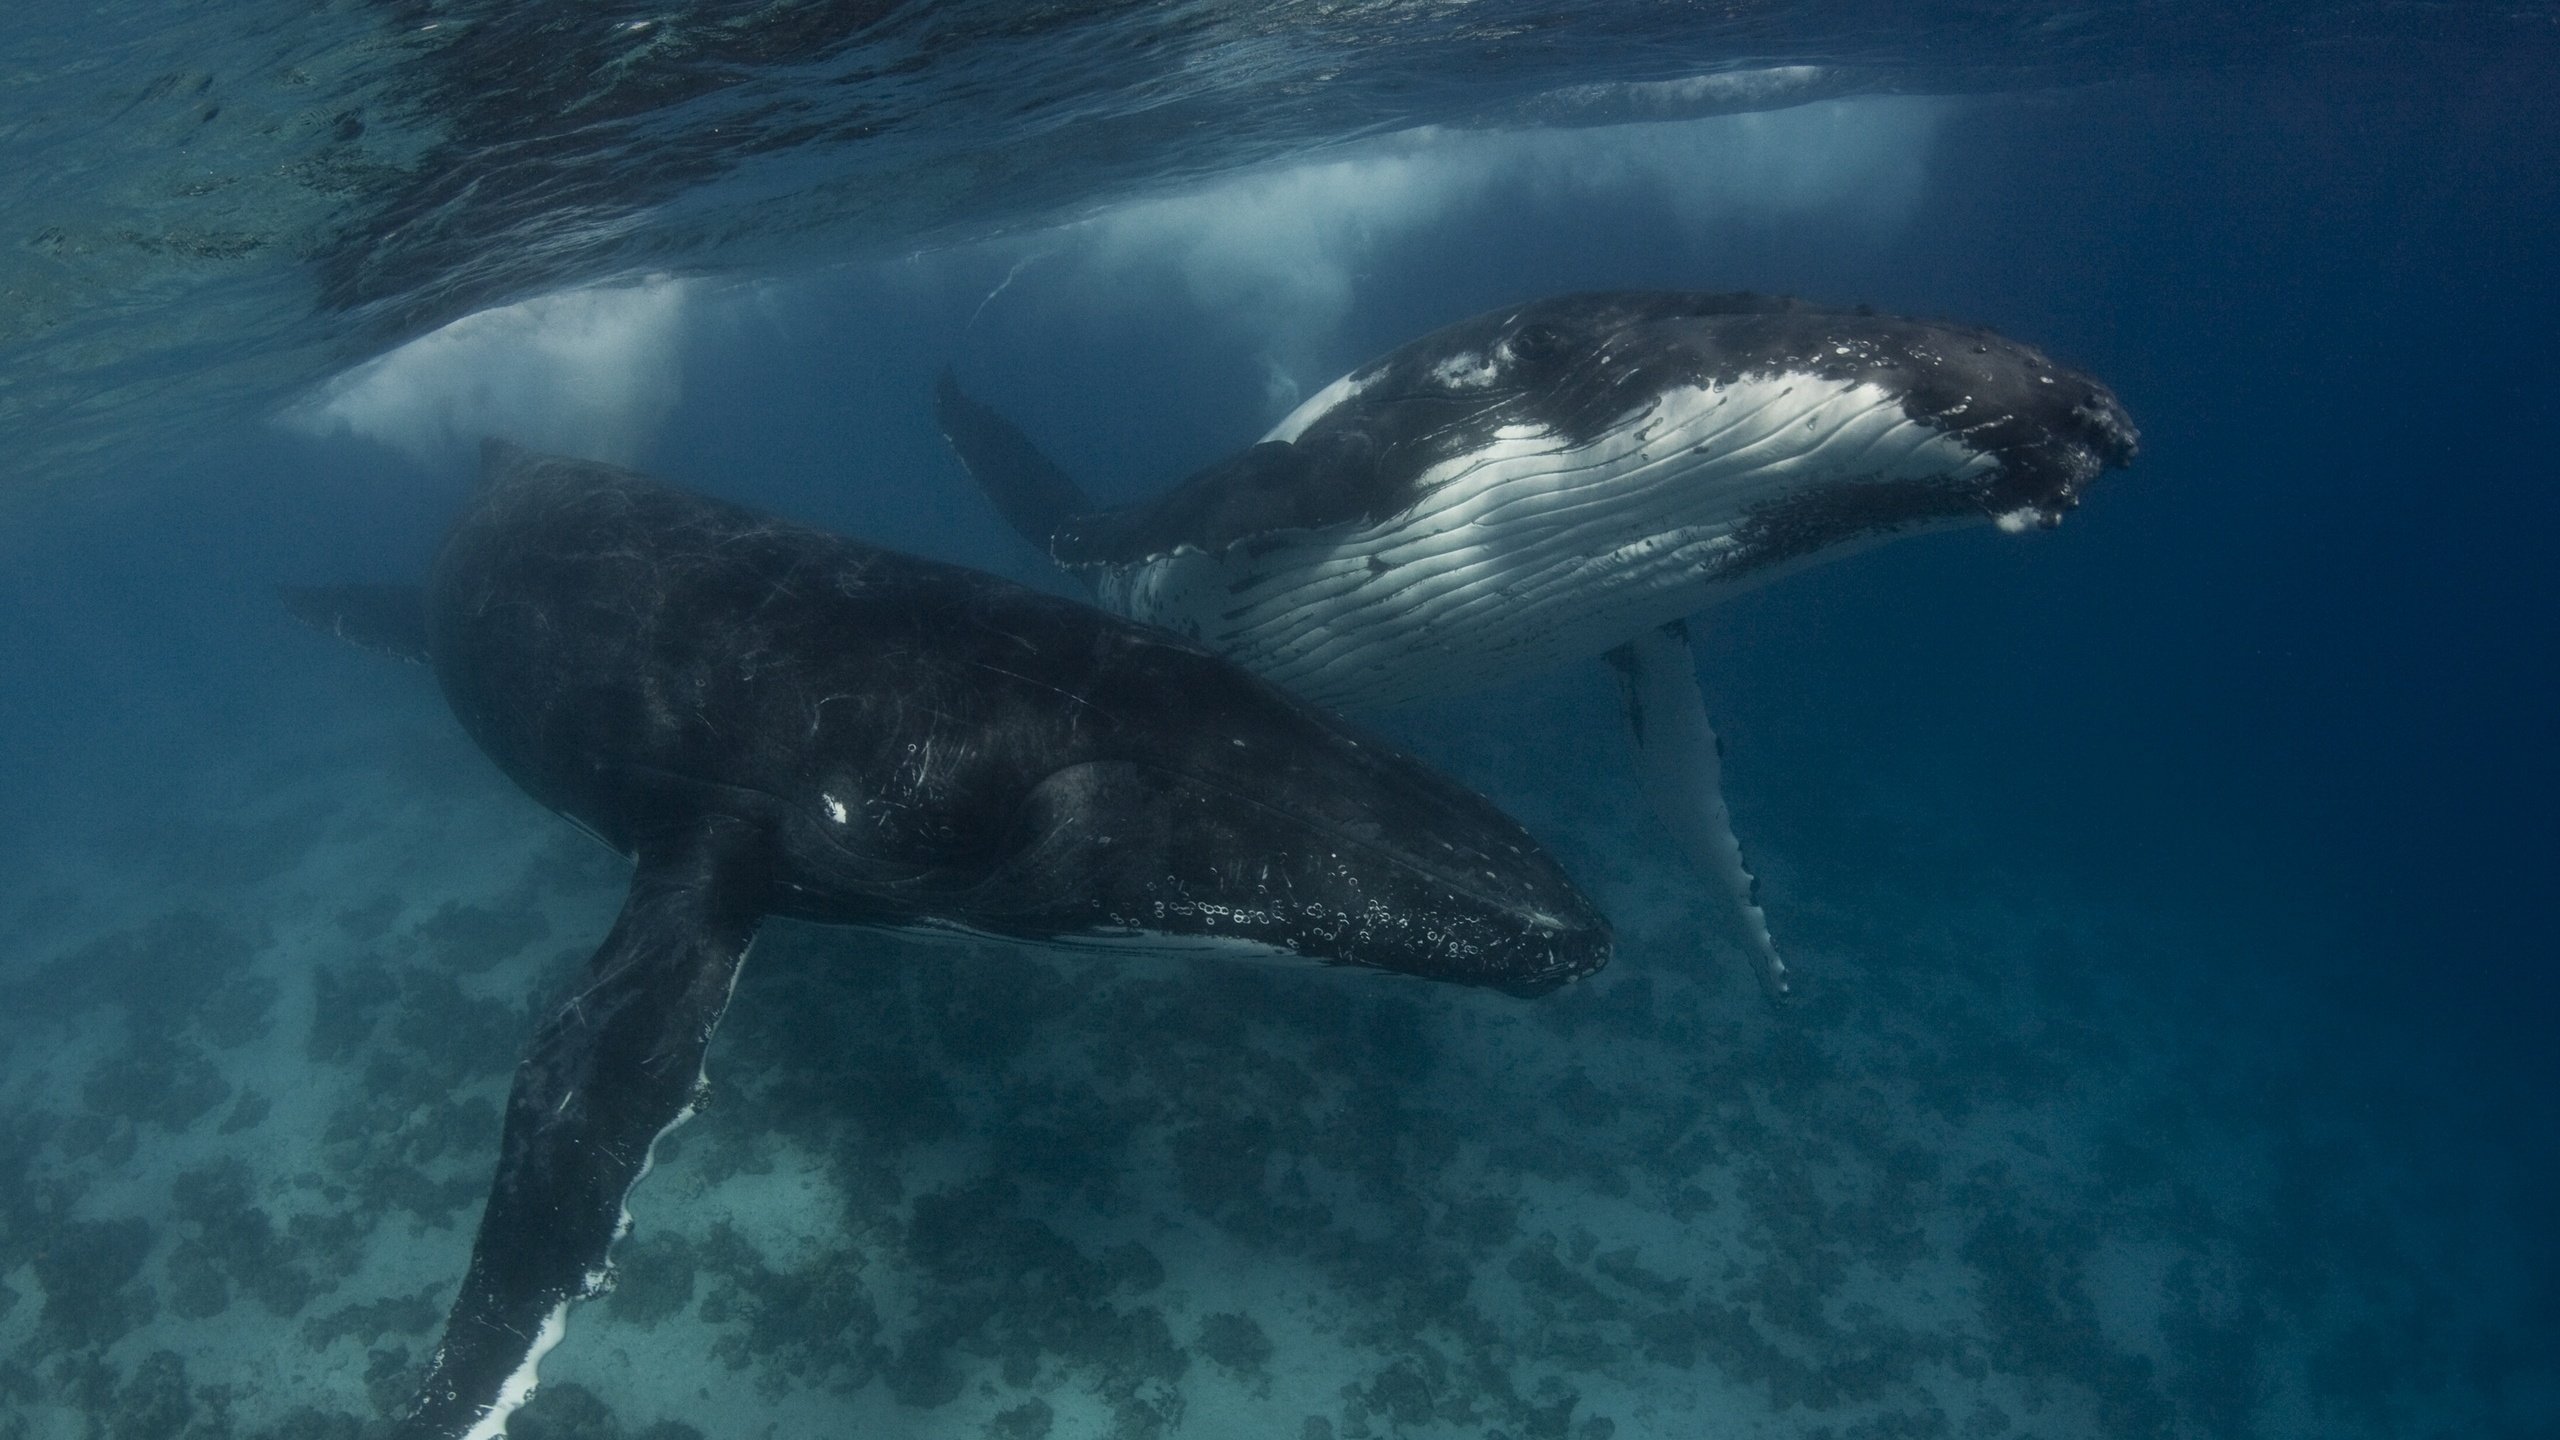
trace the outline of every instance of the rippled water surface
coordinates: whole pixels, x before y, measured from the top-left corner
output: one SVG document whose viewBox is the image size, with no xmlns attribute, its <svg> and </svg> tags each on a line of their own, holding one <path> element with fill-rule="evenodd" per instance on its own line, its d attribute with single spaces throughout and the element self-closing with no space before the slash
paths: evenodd
<svg viewBox="0 0 2560 1440">
<path fill-rule="evenodd" d="M 2532 7 L 2098 5 L 2060 12 L 1973 6 L 1883 14 L 1861 5 L 1224 4 L 794 3 L 545 7 L 396 0 L 89 9 L 37 0 L 8 16 L 4 165 L 12 275 L 0 299 L 0 415 L 12 430 L 12 489 L 143 464 L 152 447 L 242 407 L 268 407 L 331 370 L 479 308 L 581 283 L 646 273 L 747 273 L 1019 229 L 1186 182 L 1419 125 L 1580 125 L 1765 108 L 1829 94 L 2017 92 L 2306 57 L 2461 70 L 2502 57 L 2510 40 L 2547 38 L 2547 16 Z"/>
</svg>

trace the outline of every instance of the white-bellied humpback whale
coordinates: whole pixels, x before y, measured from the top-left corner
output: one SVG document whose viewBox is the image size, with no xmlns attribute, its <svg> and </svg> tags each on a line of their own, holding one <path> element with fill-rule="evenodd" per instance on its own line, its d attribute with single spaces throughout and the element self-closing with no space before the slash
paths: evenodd
<svg viewBox="0 0 2560 1440">
<path fill-rule="evenodd" d="M 1783 995 L 1789 983 L 1721 798 L 1717 750 L 1682 621 L 1712 602 L 1815 561 L 1899 535 L 1975 522 L 2014 531 L 2055 526 L 2099 473 L 2131 462 L 2137 432 L 2107 387 L 1990 331 L 1748 294 L 1608 292 L 1567 295 L 1486 313 L 1409 343 L 1313 394 L 1257 443 L 1141 503 L 1101 510 L 1011 424 L 943 377 L 936 405 L 945 436 L 1010 523 L 1117 612 L 1179 631 L 1321 703 L 1357 710 L 1464 692 L 1542 665 L 1604 652 L 1620 672 L 1648 795 L 1694 861 L 1733 895 L 1765 987 Z"/>
<path fill-rule="evenodd" d="M 1598 968 L 1609 954 L 1608 925 L 1526 832 L 1487 802 L 1401 753 L 1348 733 L 1308 703 L 1180 639 L 1080 604 L 765 517 L 613 467 L 492 445 L 483 478 L 422 588 L 342 585 L 286 592 L 297 614 L 360 644 L 428 662 L 468 733 L 527 792 L 637 863 L 626 905 L 573 993 L 543 1022 L 513 1081 L 495 1175 L 468 1272 L 401 1436 L 499 1436 L 576 1300 L 600 1292 L 656 1139 L 694 1112 L 708 1045 L 763 916 L 1103 946 L 1190 945 L 1271 953 L 1536 994 Z"/>
</svg>

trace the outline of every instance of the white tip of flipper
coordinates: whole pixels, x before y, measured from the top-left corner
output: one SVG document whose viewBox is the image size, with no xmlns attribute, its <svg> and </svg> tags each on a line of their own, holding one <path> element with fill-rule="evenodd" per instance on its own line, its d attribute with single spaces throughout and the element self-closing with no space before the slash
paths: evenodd
<svg viewBox="0 0 2560 1440">
<path fill-rule="evenodd" d="M 518 1370 L 511 1375 L 493 1404 L 463 1436 L 461 1440 L 503 1440 L 510 1417 L 532 1397 L 538 1387 L 538 1368 L 541 1361 L 565 1336 L 568 1305 L 564 1301 L 549 1312 Z"/>
<path fill-rule="evenodd" d="M 1757 904 L 1747 901 L 1742 905 L 1757 942 L 1756 971 L 1765 995 L 1772 1001 L 1784 1002 L 1793 998 L 1790 968 L 1778 952 L 1766 925 L 1765 914 Z"/>
</svg>

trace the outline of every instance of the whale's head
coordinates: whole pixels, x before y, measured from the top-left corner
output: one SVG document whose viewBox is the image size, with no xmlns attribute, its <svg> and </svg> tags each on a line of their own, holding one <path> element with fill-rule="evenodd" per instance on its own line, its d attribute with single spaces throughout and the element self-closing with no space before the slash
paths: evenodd
<svg viewBox="0 0 2560 1440">
<path fill-rule="evenodd" d="M 1526 833 L 1492 806 L 1394 752 L 1312 732 L 1287 737 L 1260 730 L 1236 761 L 1177 743 L 1162 758 L 1094 760 L 1056 770 L 1031 788 L 1003 840 L 1004 861 L 971 896 L 971 923 L 990 931 L 1105 949 L 1196 951 L 1295 958 L 1491 988 L 1518 996 L 1540 995 L 1601 968 L 1611 953 L 1611 929 L 1600 911 Z"/>
<path fill-rule="evenodd" d="M 1027 906 L 1057 938 L 1146 948 L 1229 941 L 1308 959 L 1493 988 L 1517 995 L 1538 995 L 1602 967 L 1613 945 L 1605 916 L 1518 822 L 1466 787 L 1266 682 L 1164 635 L 1110 642 L 1109 682 L 1084 687 L 1093 754 L 1036 782 L 1013 813 L 999 878 L 981 887 L 978 902 L 995 910 Z"/>
<path fill-rule="evenodd" d="M 1377 477 L 1356 487 L 1366 519 L 1427 502 L 1434 485 L 1500 482 L 1533 469 L 1548 492 L 1580 503 L 1612 491 L 1659 501 L 1661 531 L 1725 524 L 1738 539 L 1724 561 L 1735 574 L 1768 571 L 1853 543 L 1970 521 L 2016 532 L 2056 526 L 2103 473 L 2131 463 L 2139 436 L 2124 409 L 2104 383 L 1990 330 L 1748 294 L 1608 291 L 1555 297 L 1477 316 L 1410 343 L 1314 395 L 1268 437 L 1318 457 L 1321 473 Z"/>
<path fill-rule="evenodd" d="M 912 564 L 933 585 L 897 602 L 907 621 L 828 624 L 827 633 L 940 633 L 937 651 L 901 643 L 894 682 L 826 685 L 792 781 L 771 784 L 798 839 L 785 912 L 823 920 L 849 914 L 1106 951 L 1212 953 L 1307 960 L 1538 995 L 1602 967 L 1613 943 L 1607 918 L 1520 824 L 1477 793 L 1271 683 L 1166 632 L 1129 625 L 1082 606 Z"/>
</svg>

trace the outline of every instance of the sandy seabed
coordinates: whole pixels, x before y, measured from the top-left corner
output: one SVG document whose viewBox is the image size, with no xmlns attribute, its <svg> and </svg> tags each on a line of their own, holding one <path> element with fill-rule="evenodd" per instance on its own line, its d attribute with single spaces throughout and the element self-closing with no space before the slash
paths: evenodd
<svg viewBox="0 0 2560 1440">
<path fill-rule="evenodd" d="M 2031 857 L 1982 855 L 1908 794 L 1864 794 L 1756 856 L 1806 998 L 1780 1011 L 1759 1000 L 1721 914 L 1667 854 L 1580 694 L 1528 689 L 1471 729 L 1457 711 L 1429 716 L 1434 757 L 1502 793 L 1616 918 L 1620 954 L 1598 978 L 1535 1002 L 1350 972 L 933 944 L 775 922 L 766 929 L 712 1056 L 713 1107 L 662 1146 L 611 1294 L 576 1310 L 517 1438 L 770 1436 L 1609 1440 L 1661 1437 L 2479 1436 L 2560 1430 L 2547 1245 L 2484 1142 L 2345 1050 L 2270 924 L 2051 883 Z M 362 1436 L 408 1393 L 463 1269 L 517 1049 L 619 907 L 621 864 L 504 785 L 420 688 L 370 731 L 199 778 L 162 811 L 73 838 L 0 884 L 0 1440 Z"/>
</svg>

